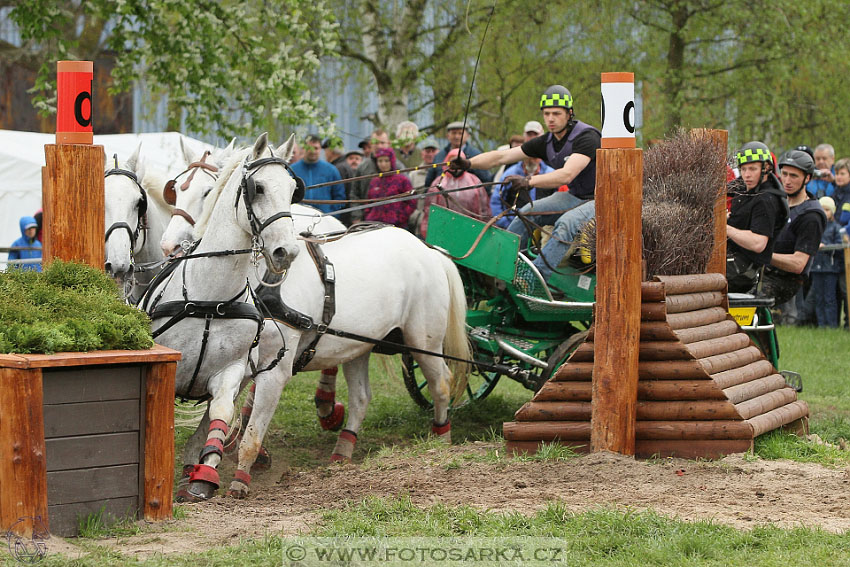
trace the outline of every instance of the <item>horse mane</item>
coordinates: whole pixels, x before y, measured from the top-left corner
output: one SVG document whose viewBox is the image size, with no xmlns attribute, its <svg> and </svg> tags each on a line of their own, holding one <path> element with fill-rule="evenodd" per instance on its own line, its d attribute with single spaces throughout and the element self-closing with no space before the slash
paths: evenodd
<svg viewBox="0 0 850 567">
<path fill-rule="evenodd" d="M 241 163 L 250 152 L 252 148 L 244 148 L 235 151 L 231 158 L 222 169 L 216 182 L 210 192 L 204 199 L 203 210 L 195 225 L 194 235 L 196 239 L 201 239 L 204 235 L 211 216 L 217 202 L 234 171 Z"/>
<path fill-rule="evenodd" d="M 169 211 L 173 210 L 173 206 L 165 202 L 163 193 L 164 187 L 169 179 L 165 176 L 165 172 L 161 171 L 156 171 L 146 167 L 144 178 L 140 181 L 142 186 L 150 198 L 154 199 L 160 206 Z"/>
</svg>

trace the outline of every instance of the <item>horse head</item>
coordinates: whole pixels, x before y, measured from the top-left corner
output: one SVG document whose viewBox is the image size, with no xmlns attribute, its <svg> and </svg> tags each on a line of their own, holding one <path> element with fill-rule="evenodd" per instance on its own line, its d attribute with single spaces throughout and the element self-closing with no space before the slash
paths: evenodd
<svg viewBox="0 0 850 567">
<path fill-rule="evenodd" d="M 291 208 L 294 200 L 299 200 L 304 191 L 303 181 L 294 174 L 289 165 L 294 146 L 294 133 L 280 149 L 278 156 L 268 142 L 268 135 L 264 133 L 259 136 L 242 165 L 241 179 L 235 202 L 237 219 L 244 230 L 252 235 L 253 242 L 261 247 L 269 270 L 279 274 L 286 270 L 299 252 L 296 240 Z"/>
<path fill-rule="evenodd" d="M 147 195 L 140 182 L 144 175 L 144 168 L 140 155 L 140 143 L 121 169 L 116 156 L 113 166 L 105 171 L 105 270 L 122 288 L 125 281 L 133 275 L 133 253 L 136 248 L 138 239 L 144 225 L 148 204 Z"/>
<path fill-rule="evenodd" d="M 204 197 L 210 192 L 216 181 L 220 170 L 233 154 L 235 137 L 226 148 L 205 152 L 199 157 L 193 154 L 184 144 L 181 137 L 180 144 L 187 168 L 164 186 L 163 196 L 166 203 L 173 206 L 172 217 L 163 234 L 160 244 L 163 254 L 168 255 L 180 248 L 182 243 L 186 241 L 191 242 L 196 221 L 203 209 Z"/>
</svg>

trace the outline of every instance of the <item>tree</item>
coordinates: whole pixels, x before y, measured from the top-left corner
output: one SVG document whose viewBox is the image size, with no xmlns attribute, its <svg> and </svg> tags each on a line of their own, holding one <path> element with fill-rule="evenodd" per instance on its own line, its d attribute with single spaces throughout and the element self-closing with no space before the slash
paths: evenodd
<svg viewBox="0 0 850 567">
<path fill-rule="evenodd" d="M 54 111 L 53 61 L 61 58 L 92 59 L 94 53 L 110 49 L 115 55 L 114 91 L 129 90 L 135 80 L 144 79 L 154 95 L 168 95 L 170 126 L 178 130 L 182 119 L 189 131 L 215 133 L 225 138 L 263 128 L 278 136 L 282 123 L 315 123 L 330 127 L 308 89 L 304 76 L 317 70 L 321 55 L 336 47 L 336 25 L 323 0 L 270 0 L 265 2 L 161 0 L 125 0 L 121 2 L 106 0 L 20 0 L 10 14 L 20 29 L 25 49 L 44 60 L 36 86 L 35 106 L 44 112 Z M 83 34 L 67 34 L 78 27 L 83 21 Z"/>
<path fill-rule="evenodd" d="M 393 127 L 421 109 L 449 99 L 446 90 L 434 86 L 445 71 L 452 72 L 451 66 L 465 67 L 470 57 L 466 28 L 475 29 L 485 21 L 490 9 L 488 5 L 477 3 L 467 11 L 467 5 L 454 2 L 437 2 L 426 0 L 362 0 L 350 1 L 338 0 L 336 13 L 341 14 L 341 38 L 336 53 L 365 67 L 373 80 L 378 99 L 378 111 L 371 119 L 376 126 Z M 455 118 L 441 117 L 439 127 Z"/>
</svg>

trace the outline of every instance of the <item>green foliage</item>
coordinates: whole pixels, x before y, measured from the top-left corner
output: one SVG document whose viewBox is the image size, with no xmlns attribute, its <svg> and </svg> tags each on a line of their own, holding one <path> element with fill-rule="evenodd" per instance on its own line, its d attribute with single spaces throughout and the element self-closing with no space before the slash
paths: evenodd
<svg viewBox="0 0 850 567">
<path fill-rule="evenodd" d="M 280 0 L 265 2 L 212 1 L 194 2 L 145 0 L 67 2 L 63 0 L 20 0 L 10 14 L 33 51 L 39 51 L 42 59 L 52 63 L 42 65 L 37 78 L 35 104 L 42 112 L 55 112 L 53 60 L 69 58 L 90 59 L 109 49 L 115 54 L 113 93 L 129 90 L 135 80 L 144 79 L 153 103 L 159 95 L 168 95 L 170 124 L 181 130 L 181 118 L 190 131 L 218 134 L 226 139 L 238 134 L 255 134 L 261 127 L 278 135 L 281 123 L 331 125 L 308 89 L 304 76 L 317 70 L 322 56 L 336 45 L 336 23 L 322 0 Z M 97 24 L 105 37 L 86 52 L 76 31 L 79 22 L 85 22 L 84 29 Z"/>
<path fill-rule="evenodd" d="M 99 270 L 80 264 L 55 261 L 41 273 L 32 271 L 12 270 L 0 274 L 0 353 L 53 353 L 63 351 L 81 351 L 123 349 L 130 350 L 151 348 L 153 344 L 150 329 L 150 322 L 146 314 L 124 303 L 114 282 Z"/>
</svg>

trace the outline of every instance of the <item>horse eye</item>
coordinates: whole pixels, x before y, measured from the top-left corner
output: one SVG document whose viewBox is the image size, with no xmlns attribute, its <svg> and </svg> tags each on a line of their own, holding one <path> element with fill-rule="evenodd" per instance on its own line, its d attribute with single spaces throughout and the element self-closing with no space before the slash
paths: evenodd
<svg viewBox="0 0 850 567">
<path fill-rule="evenodd" d="M 255 189 L 255 193 L 258 194 L 264 194 L 264 185 L 260 184 L 256 184 Z"/>
<path fill-rule="evenodd" d="M 204 197 L 202 198 L 206 198 L 212 190 L 213 188 L 213 186 L 208 186 L 204 191 L 202 196 Z"/>
</svg>

